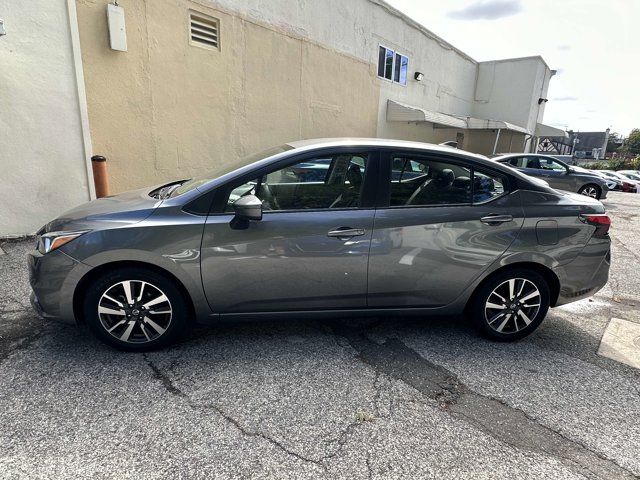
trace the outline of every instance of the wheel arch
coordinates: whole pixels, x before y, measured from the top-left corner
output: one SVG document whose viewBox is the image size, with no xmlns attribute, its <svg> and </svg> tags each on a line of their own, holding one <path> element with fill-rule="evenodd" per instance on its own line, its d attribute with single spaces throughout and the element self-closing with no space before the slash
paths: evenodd
<svg viewBox="0 0 640 480">
<path fill-rule="evenodd" d="M 106 263 L 95 267 L 84 275 L 77 284 L 73 294 L 73 313 L 78 324 L 84 323 L 82 299 L 83 300 L 82 292 L 86 290 L 87 286 L 93 281 L 108 272 L 123 268 L 142 268 L 163 276 L 172 282 L 179 289 L 187 304 L 189 311 L 189 318 L 194 318 L 196 310 L 193 300 L 187 289 L 181 280 L 169 271 L 163 268 L 153 264 L 141 261 L 125 260 Z"/>
<path fill-rule="evenodd" d="M 474 300 L 476 295 L 480 288 L 496 276 L 510 270 L 519 269 L 525 269 L 534 271 L 542 276 L 546 281 L 550 291 L 550 306 L 555 306 L 559 297 L 560 289 L 560 281 L 558 277 L 552 269 L 544 265 L 539 263 L 522 261 L 508 264 L 501 267 L 493 271 L 477 284 L 473 292 L 469 297 L 465 306 L 465 312 L 467 312 Z"/>
<path fill-rule="evenodd" d="M 582 192 L 586 187 L 591 186 L 595 187 L 598 193 L 597 199 L 601 197 L 603 191 L 603 187 L 597 183 L 593 181 L 587 180 L 586 182 L 582 183 L 578 189 L 578 192 Z"/>
</svg>

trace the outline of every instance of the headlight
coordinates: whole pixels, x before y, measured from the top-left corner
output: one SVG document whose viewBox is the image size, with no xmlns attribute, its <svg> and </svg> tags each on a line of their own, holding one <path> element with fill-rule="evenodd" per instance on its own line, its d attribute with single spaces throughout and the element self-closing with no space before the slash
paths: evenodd
<svg viewBox="0 0 640 480">
<path fill-rule="evenodd" d="M 77 231 L 75 232 L 52 232 L 44 234 L 38 237 L 37 249 L 41 254 L 45 254 L 55 250 L 65 244 L 89 231 Z"/>
</svg>

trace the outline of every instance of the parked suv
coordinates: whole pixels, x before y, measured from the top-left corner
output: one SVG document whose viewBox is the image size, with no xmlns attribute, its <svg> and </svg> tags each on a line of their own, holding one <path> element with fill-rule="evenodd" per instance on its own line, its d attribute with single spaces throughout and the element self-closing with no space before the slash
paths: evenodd
<svg viewBox="0 0 640 480">
<path fill-rule="evenodd" d="M 608 190 L 607 182 L 602 178 L 589 172 L 585 169 L 570 166 L 553 157 L 539 154 L 524 154 L 509 154 L 493 158 L 493 160 L 510 166 L 528 175 L 542 179 L 548 182 L 551 187 L 556 189 L 579 193 L 593 198 L 600 199 L 606 198 Z"/>
<path fill-rule="evenodd" d="M 507 341 L 521 338 L 536 330 L 550 308 L 591 296 L 607 283 L 610 259 L 609 220 L 600 201 L 556 190 L 507 166 L 453 148 L 410 142 L 376 139 L 328 139 L 290 143 L 240 161 L 234 168 L 225 163 L 206 176 L 99 199 L 68 211 L 39 230 L 36 249 L 29 254 L 33 307 L 45 317 L 85 323 L 97 337 L 118 348 L 138 351 L 165 346 L 179 338 L 191 322 L 213 323 L 226 318 L 256 318 L 353 317 L 367 315 L 438 315 L 467 313 L 481 333 L 493 339 Z"/>
</svg>

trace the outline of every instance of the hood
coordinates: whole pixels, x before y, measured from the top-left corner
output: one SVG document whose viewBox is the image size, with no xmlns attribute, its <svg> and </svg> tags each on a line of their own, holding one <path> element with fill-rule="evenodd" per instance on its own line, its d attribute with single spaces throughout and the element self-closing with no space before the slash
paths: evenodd
<svg viewBox="0 0 640 480">
<path fill-rule="evenodd" d="M 93 230 L 103 228 L 106 224 L 115 225 L 129 225 L 143 221 L 148 217 L 162 204 L 162 200 L 149 196 L 149 192 L 153 191 L 154 187 L 125 192 L 121 194 L 94 200 L 67 211 L 44 226 L 38 233 L 39 234 L 55 231 Z"/>
</svg>

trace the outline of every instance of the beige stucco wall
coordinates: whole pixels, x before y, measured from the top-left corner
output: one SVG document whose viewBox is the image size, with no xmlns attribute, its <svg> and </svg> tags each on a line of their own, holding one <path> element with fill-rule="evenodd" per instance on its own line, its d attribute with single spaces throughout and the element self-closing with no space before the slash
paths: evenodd
<svg viewBox="0 0 640 480">
<path fill-rule="evenodd" d="M 327 136 L 375 136 L 379 90 L 375 78 L 375 66 L 352 56 L 331 50 L 290 32 L 196 2 L 184 0 L 119 0 L 125 11 L 128 52 L 116 52 L 109 49 L 106 16 L 107 0 L 77 0 L 77 6 L 89 115 L 94 152 L 108 156 L 112 187 L 117 192 L 177 178 L 186 178 L 206 172 L 214 164 L 233 161 L 239 157 L 273 145 L 297 139 Z M 188 12 L 190 8 L 220 19 L 220 51 L 190 45 L 188 39 Z"/>
</svg>

